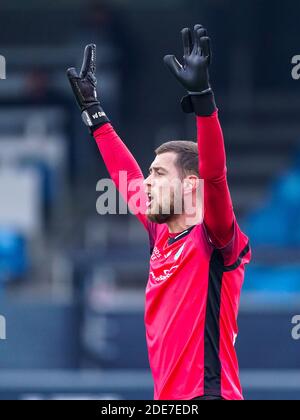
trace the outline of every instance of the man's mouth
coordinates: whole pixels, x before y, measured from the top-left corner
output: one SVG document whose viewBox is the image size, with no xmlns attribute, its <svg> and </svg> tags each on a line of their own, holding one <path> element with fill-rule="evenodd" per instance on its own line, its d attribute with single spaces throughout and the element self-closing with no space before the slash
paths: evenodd
<svg viewBox="0 0 300 420">
<path fill-rule="evenodd" d="M 147 193 L 148 201 L 146 203 L 147 208 L 149 208 L 151 205 L 153 201 L 153 198 L 151 194 L 149 193 Z"/>
</svg>

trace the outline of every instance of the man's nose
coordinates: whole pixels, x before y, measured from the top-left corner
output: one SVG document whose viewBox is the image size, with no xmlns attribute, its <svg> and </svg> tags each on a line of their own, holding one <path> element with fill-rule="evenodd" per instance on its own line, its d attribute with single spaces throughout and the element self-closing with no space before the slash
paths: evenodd
<svg viewBox="0 0 300 420">
<path fill-rule="evenodd" d="M 151 175 L 149 175 L 143 182 L 143 183 L 146 187 L 147 185 L 151 185 Z"/>
</svg>

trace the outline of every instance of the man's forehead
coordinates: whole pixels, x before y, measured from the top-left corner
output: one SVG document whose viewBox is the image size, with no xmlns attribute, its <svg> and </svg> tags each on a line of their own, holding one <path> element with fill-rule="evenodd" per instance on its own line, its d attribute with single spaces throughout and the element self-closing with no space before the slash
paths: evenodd
<svg viewBox="0 0 300 420">
<path fill-rule="evenodd" d="M 172 152 L 167 152 L 165 153 L 164 153 L 157 155 L 154 161 L 152 162 L 151 167 L 158 167 L 156 166 L 165 167 L 169 167 L 171 162 L 172 163 L 174 164 L 177 156 L 176 157 L 176 153 Z"/>
</svg>

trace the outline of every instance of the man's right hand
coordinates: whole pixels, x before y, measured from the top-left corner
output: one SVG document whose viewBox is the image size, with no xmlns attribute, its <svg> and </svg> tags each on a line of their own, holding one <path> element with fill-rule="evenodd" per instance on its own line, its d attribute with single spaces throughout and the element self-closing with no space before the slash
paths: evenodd
<svg viewBox="0 0 300 420">
<path fill-rule="evenodd" d="M 82 67 L 79 76 L 75 68 L 69 68 L 67 71 L 67 75 L 77 102 L 81 111 L 84 123 L 89 127 L 91 132 L 93 132 L 100 127 L 109 121 L 109 120 L 101 107 L 97 95 L 96 84 L 97 86 L 97 80 L 95 75 L 96 71 L 96 44 L 88 44 L 85 49 Z"/>
<path fill-rule="evenodd" d="M 214 96 L 211 87 L 209 77 L 209 68 L 211 60 L 211 56 L 210 39 L 207 35 L 207 30 L 200 24 L 194 26 L 194 38 L 190 29 L 186 28 L 182 30 L 182 34 L 184 50 L 183 63 L 181 65 L 174 55 L 168 55 L 164 57 L 164 61 L 172 73 L 182 86 L 188 91 L 188 95 L 182 99 L 182 107 L 185 113 L 190 113 L 194 112 L 199 116 L 209 116 L 217 109 L 214 100 Z"/>
</svg>

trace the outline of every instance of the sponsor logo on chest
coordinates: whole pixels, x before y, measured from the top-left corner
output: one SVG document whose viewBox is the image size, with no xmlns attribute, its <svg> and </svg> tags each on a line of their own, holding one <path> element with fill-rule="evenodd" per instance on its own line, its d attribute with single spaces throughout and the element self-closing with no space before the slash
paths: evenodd
<svg viewBox="0 0 300 420">
<path fill-rule="evenodd" d="M 156 247 L 154 248 L 152 256 L 150 261 L 154 261 L 161 260 L 162 265 L 168 259 L 168 264 L 175 263 L 169 268 L 164 270 L 163 266 L 159 267 L 155 270 L 150 270 L 150 277 L 157 282 L 161 282 L 170 278 L 175 271 L 179 267 L 176 263 L 183 252 L 185 245 L 184 243 L 174 255 L 174 250 L 170 250 L 168 253 L 164 254 Z"/>
</svg>

